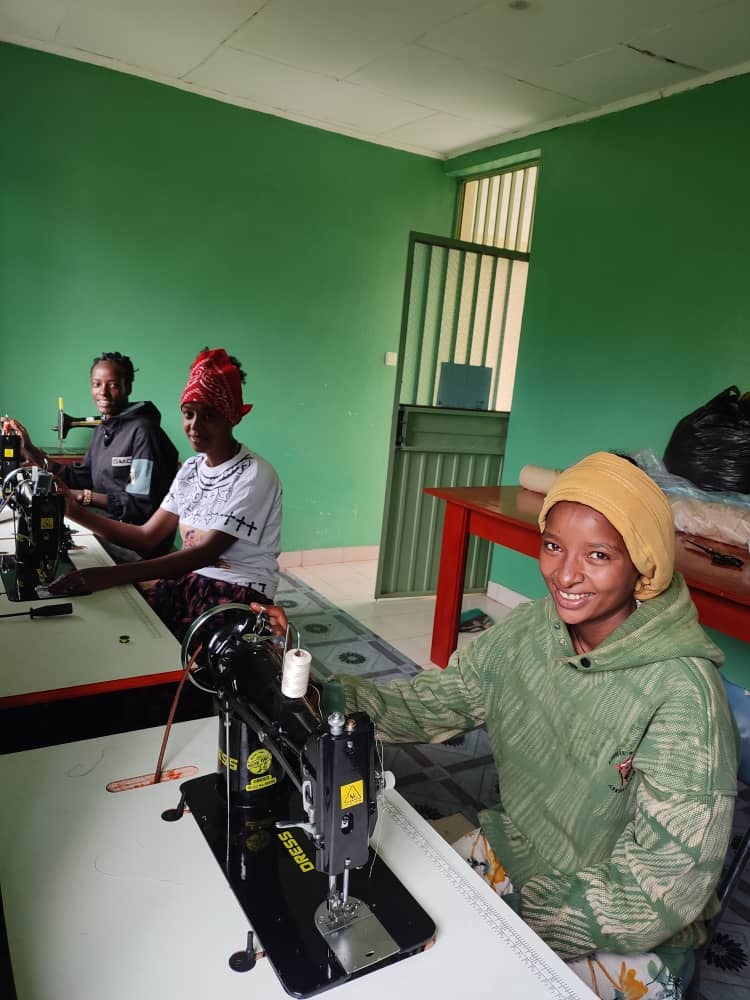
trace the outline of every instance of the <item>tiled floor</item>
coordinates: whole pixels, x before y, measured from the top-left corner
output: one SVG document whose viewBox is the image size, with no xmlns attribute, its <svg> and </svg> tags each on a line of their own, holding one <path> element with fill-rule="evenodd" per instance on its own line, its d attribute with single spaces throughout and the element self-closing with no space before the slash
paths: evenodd
<svg viewBox="0 0 750 1000">
<path fill-rule="evenodd" d="M 384 639 L 420 667 L 436 669 L 429 658 L 434 602 L 432 597 L 374 600 L 377 561 L 360 561 L 289 567 L 291 573 Z M 441 805 L 435 798 L 443 787 L 447 792 L 447 809 L 436 809 L 436 816 L 452 810 L 462 790 L 467 794 L 467 806 L 463 813 L 474 819 L 476 801 L 486 801 L 489 790 L 471 785 L 494 774 L 486 743 L 482 743 L 478 731 L 457 751 L 450 751 L 450 763 L 444 767 L 437 747 L 429 747 L 430 756 L 422 756 L 419 746 L 400 752 L 397 747 L 391 750 L 398 755 L 398 768 L 390 762 L 388 766 L 399 773 L 402 791 L 417 808 Z M 701 1000 L 750 1000 L 750 987 L 747 980 L 750 949 L 750 887 L 745 878 L 721 923 L 714 950 L 714 961 L 703 962 Z M 481 594 L 464 597 L 463 609 L 480 608 L 496 623 L 511 610 Z M 743 814 L 750 809 L 750 789 L 742 786 L 738 804 L 736 829 L 744 828 L 748 820 Z M 429 787 L 429 802 L 419 803 L 420 788 Z M 471 634 L 459 634 L 459 647 L 471 640 Z M 416 771 L 414 788 L 410 784 L 410 768 Z M 487 767 L 473 767 L 482 761 Z"/>
<path fill-rule="evenodd" d="M 421 667 L 434 668 L 429 657 L 435 601 L 433 597 L 401 598 L 374 600 L 377 561 L 366 561 L 289 567 L 289 571 L 390 643 Z M 484 595 L 470 594 L 464 598 L 463 609 L 480 608 L 496 622 L 509 613 L 509 609 Z M 459 647 L 470 639 L 471 635 L 463 634 L 459 636 Z"/>
</svg>

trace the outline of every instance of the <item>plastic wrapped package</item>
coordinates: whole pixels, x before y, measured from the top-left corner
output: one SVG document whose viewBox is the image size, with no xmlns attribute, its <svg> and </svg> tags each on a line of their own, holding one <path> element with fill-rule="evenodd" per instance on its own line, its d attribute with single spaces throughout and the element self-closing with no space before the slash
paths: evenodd
<svg viewBox="0 0 750 1000">
<path fill-rule="evenodd" d="M 676 530 L 687 534 L 705 537 L 750 550 L 750 508 L 721 503 L 714 503 L 682 496 L 668 496 L 672 508 Z"/>
<path fill-rule="evenodd" d="M 667 496 L 672 507 L 676 530 L 684 533 L 705 537 L 750 550 L 750 495 L 731 491 L 710 491 L 702 490 L 686 479 L 668 472 L 660 458 L 650 448 L 629 453 L 630 457 L 657 483 Z"/>
<path fill-rule="evenodd" d="M 723 503 L 750 508 L 750 494 L 736 491 L 729 491 L 703 490 L 686 478 L 670 473 L 663 462 L 652 449 L 644 449 L 628 453 L 636 462 L 662 489 L 668 495 L 674 494 L 714 503 Z"/>
</svg>

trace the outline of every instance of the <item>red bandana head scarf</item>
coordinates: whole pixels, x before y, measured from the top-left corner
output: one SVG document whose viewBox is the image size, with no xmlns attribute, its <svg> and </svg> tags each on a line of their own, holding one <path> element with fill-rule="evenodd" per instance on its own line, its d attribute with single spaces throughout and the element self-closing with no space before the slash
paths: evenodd
<svg viewBox="0 0 750 1000">
<path fill-rule="evenodd" d="M 180 400 L 180 406 L 189 403 L 197 403 L 211 407 L 227 419 L 233 427 L 251 410 L 252 404 L 243 404 L 240 376 L 238 368 L 229 358 L 224 348 L 202 351 L 193 362 L 187 384 Z"/>
</svg>

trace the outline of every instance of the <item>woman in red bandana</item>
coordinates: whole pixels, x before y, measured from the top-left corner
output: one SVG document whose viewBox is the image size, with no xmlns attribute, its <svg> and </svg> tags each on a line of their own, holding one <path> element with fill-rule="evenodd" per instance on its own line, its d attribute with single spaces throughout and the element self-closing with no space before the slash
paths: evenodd
<svg viewBox="0 0 750 1000">
<path fill-rule="evenodd" d="M 241 400 L 244 375 L 238 361 L 221 349 L 203 350 L 195 360 L 180 400 L 184 431 L 196 454 L 184 462 L 160 507 L 144 525 L 131 525 L 104 518 L 70 500 L 67 516 L 110 541 L 144 553 L 179 527 L 183 544 L 182 549 L 157 558 L 117 566 L 70 572 L 52 583 L 50 590 L 57 595 L 84 593 L 127 583 L 142 583 L 145 597 L 179 640 L 194 619 L 206 609 L 225 602 L 271 603 L 277 586 L 281 520 L 281 483 L 273 467 L 234 438 L 234 428 L 252 407 Z"/>
</svg>

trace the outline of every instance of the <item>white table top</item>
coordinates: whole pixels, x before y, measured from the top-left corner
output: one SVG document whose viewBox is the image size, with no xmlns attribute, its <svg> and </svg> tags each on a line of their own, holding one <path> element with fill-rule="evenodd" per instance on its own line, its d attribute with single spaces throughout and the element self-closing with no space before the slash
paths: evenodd
<svg viewBox="0 0 750 1000">
<path fill-rule="evenodd" d="M 44 700 L 39 693 L 64 690 L 84 685 L 103 685 L 102 690 L 116 690 L 126 679 L 180 672 L 180 648 L 178 642 L 133 586 L 120 586 L 72 600 L 74 614 L 46 619 L 31 619 L 28 615 L 0 620 L 3 655 L 0 664 L 0 708 L 30 700 Z M 77 568 L 112 565 L 112 560 L 92 534 L 75 536 L 82 549 L 71 553 L 71 560 Z M 0 599 L 0 613 L 22 612 L 45 603 L 40 601 L 15 602 L 2 595 Z M 120 636 L 128 636 L 128 642 L 120 642 Z"/>
<path fill-rule="evenodd" d="M 207 1000 L 286 997 L 267 959 L 245 974 L 234 973 L 227 965 L 229 954 L 245 946 L 248 922 L 190 814 L 173 824 L 160 820 L 161 811 L 178 803 L 178 781 L 112 795 L 104 787 L 111 781 L 153 772 L 162 736 L 160 728 L 0 756 L 3 822 L 0 826 L 0 876 L 18 1000 Z M 593 995 L 395 790 L 387 793 L 373 841 L 384 860 L 431 916 L 437 927 L 436 941 L 430 949 L 340 986 L 330 996 L 338 1000 L 381 1000 L 385 997 L 428 997 L 432 1000 L 522 998 L 526 1000 L 590 1000 Z M 167 749 L 165 767 L 197 765 L 204 774 L 214 768 L 218 719 L 205 719 L 174 726 Z"/>
<path fill-rule="evenodd" d="M 5 505 L 0 510 L 0 539 L 11 539 L 13 536 L 13 512 L 9 506 Z"/>
</svg>

